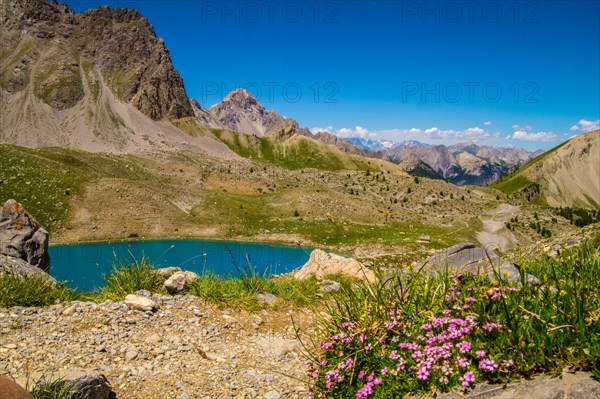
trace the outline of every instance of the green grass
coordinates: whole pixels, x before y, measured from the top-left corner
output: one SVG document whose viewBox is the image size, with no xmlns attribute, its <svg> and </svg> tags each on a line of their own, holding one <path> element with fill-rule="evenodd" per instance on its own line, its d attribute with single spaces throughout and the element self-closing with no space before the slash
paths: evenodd
<svg viewBox="0 0 600 399">
<path fill-rule="evenodd" d="M 134 258 L 127 263 L 116 263 L 112 271 L 108 273 L 104 276 L 104 285 L 99 296 L 101 300 L 121 301 L 128 295 L 140 290 L 146 290 L 155 293 L 165 294 L 167 292 L 161 287 L 165 279 L 155 273 L 155 269 L 148 258 L 143 257 L 139 260 Z"/>
<path fill-rule="evenodd" d="M 346 154 L 331 146 L 303 136 L 297 136 L 282 139 L 275 136 L 258 137 L 251 135 L 214 129 L 213 134 L 235 152 L 242 157 L 265 162 L 292 170 L 311 168 L 327 171 L 352 170 L 364 170 L 379 171 L 383 170 L 376 160 L 369 160 L 362 157 Z"/>
<path fill-rule="evenodd" d="M 542 372 L 558 375 L 566 368 L 584 370 L 600 377 L 600 293 L 596 287 L 600 277 L 600 241 L 598 237 L 579 248 L 563 254 L 560 260 L 542 258 L 521 266 L 524 271 L 536 275 L 541 285 L 509 285 L 499 274 L 496 281 L 472 276 L 428 276 L 417 270 L 386 282 L 352 289 L 344 289 L 319 310 L 326 313 L 319 323 L 319 340 L 307 346 L 315 397 L 341 398 L 356 397 L 360 389 L 373 389 L 372 398 L 399 398 L 409 393 L 430 393 L 448 390 L 462 383 L 461 378 L 473 371 L 474 382 L 505 382 L 518 377 L 529 377 Z M 464 352 L 458 350 L 464 340 L 469 348 Z M 481 369 L 485 363 L 495 365 L 491 370 Z M 439 339 L 427 343 L 418 336 Z M 438 358 L 433 355 L 438 350 L 448 354 Z M 444 342 L 452 343 L 451 347 L 441 348 Z M 426 376 L 417 372 L 425 367 Z M 460 331 L 456 337 L 451 336 L 452 331 Z M 477 351 L 486 352 L 480 356 Z"/>
<path fill-rule="evenodd" d="M 319 245 L 334 246 L 383 243 L 406 246 L 411 246 L 420 235 L 429 235 L 433 237 L 433 242 L 427 246 L 436 249 L 450 246 L 468 238 L 469 231 L 462 226 L 460 232 L 454 227 L 431 226 L 416 222 L 409 223 L 390 220 L 386 223 L 374 223 L 372 215 L 360 216 L 348 216 L 333 214 L 333 221 L 328 219 L 325 212 L 318 214 L 304 215 L 304 211 L 300 210 L 300 217 L 294 217 L 294 210 L 299 207 L 291 203 L 289 207 L 277 206 L 287 198 L 288 191 L 282 190 L 278 192 L 260 195 L 246 195 L 216 191 L 206 193 L 203 204 L 194 209 L 192 213 L 200 223 L 210 223 L 217 219 L 222 225 L 227 225 L 230 236 L 252 238 L 266 230 L 272 233 L 297 234 Z M 323 187 L 319 194 L 327 194 L 340 197 L 345 194 L 336 194 Z M 356 201 L 355 197 L 347 195 L 350 200 Z M 305 195 L 316 194 L 309 192 Z"/>
<path fill-rule="evenodd" d="M 84 92 L 81 78 L 82 79 L 79 69 L 70 65 L 63 65 L 60 65 L 60 75 L 49 83 L 47 82 L 49 78 L 55 75 L 59 70 L 59 65 L 52 65 L 40 76 L 36 77 L 35 92 L 38 97 L 47 104 L 55 106 L 54 102 L 58 100 L 64 103 L 62 109 L 68 108 L 76 104 L 84 96 Z"/>
<path fill-rule="evenodd" d="M 62 379 L 56 379 L 52 381 L 46 381 L 46 379 L 42 377 L 41 379 L 35 382 L 31 393 L 34 399 L 62 399 L 66 397 L 69 392 L 66 381 Z"/>
<path fill-rule="evenodd" d="M 290 277 L 270 278 L 264 278 L 260 276 L 245 276 L 237 278 L 223 278 L 210 273 L 204 273 L 200 278 L 191 283 L 186 292 L 215 304 L 248 310 L 260 310 L 263 306 L 256 295 L 260 293 L 269 293 L 278 297 L 278 304 L 290 304 L 294 306 L 305 306 L 315 302 L 318 291 L 318 286 L 316 280 L 312 279 L 300 281 Z"/>
<path fill-rule="evenodd" d="M 23 204 L 26 209 L 35 216 L 39 223 L 51 232 L 62 226 L 68 212 L 70 196 L 82 193 L 84 184 L 94 178 L 105 177 L 140 179 L 146 176 L 143 170 L 128 162 L 126 158 L 108 157 L 104 155 L 88 153 L 83 151 L 53 148 L 47 149 L 30 149 L 16 146 L 0 144 L 0 199 L 4 201 L 12 198 Z"/>
<path fill-rule="evenodd" d="M 209 271 L 202 273 L 198 278 L 188 284 L 182 294 L 192 294 L 209 302 L 225 306 L 254 310 L 262 309 L 262 305 L 257 297 L 258 293 L 269 293 L 275 295 L 286 303 L 290 303 L 296 306 L 306 306 L 315 300 L 318 287 L 316 280 L 298 281 L 288 276 L 276 278 L 267 278 L 266 274 L 260 275 L 251 265 L 239 268 L 240 277 L 220 277 Z M 163 285 L 165 278 L 155 273 L 155 269 L 148 258 L 144 257 L 140 260 L 134 259 L 128 263 L 116 264 L 113 270 L 106 275 L 104 287 L 97 296 L 95 300 L 101 302 L 105 300 L 119 301 L 124 299 L 126 295 L 141 290 L 166 295 Z"/>
<path fill-rule="evenodd" d="M 506 194 L 510 195 L 525 188 L 526 187 L 530 186 L 533 182 L 523 176 L 517 175 L 517 176 L 510 178 L 506 180 L 498 181 L 492 184 L 491 187 L 495 188 L 501 191 Z"/>
<path fill-rule="evenodd" d="M 5 274 L 0 277 L 0 308 L 7 308 L 15 306 L 32 307 L 40 307 L 73 300 L 76 299 L 75 293 L 63 284 L 58 284 L 49 282 L 41 277 L 36 276 L 27 278 L 17 277 L 9 274 Z"/>
</svg>

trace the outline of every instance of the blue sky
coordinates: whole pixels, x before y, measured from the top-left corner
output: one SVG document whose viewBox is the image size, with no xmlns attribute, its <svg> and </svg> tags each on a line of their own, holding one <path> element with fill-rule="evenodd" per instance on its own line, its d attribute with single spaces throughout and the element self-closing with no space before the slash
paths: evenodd
<svg viewBox="0 0 600 399">
<path fill-rule="evenodd" d="M 303 126 L 325 130 L 341 135 L 449 144 L 469 140 L 484 144 L 548 149 L 574 135 L 598 128 L 600 117 L 600 2 L 596 0 L 576 1 L 353 1 L 288 0 L 246 1 L 177 0 L 173 1 L 67 1 L 77 12 L 103 4 L 136 8 L 150 21 L 171 52 L 174 64 L 184 79 L 188 95 L 208 107 L 219 101 L 231 90 L 238 87 L 247 88 L 268 108 L 295 119 Z"/>
</svg>

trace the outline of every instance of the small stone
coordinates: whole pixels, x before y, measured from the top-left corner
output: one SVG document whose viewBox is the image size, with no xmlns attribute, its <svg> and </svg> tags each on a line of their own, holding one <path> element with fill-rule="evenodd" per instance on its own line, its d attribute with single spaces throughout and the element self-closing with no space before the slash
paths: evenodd
<svg viewBox="0 0 600 399">
<path fill-rule="evenodd" d="M 125 360 L 128 362 L 130 362 L 134 360 L 138 357 L 139 354 L 137 350 L 133 349 L 131 349 L 127 351 L 125 355 Z"/>
<path fill-rule="evenodd" d="M 167 268 L 162 268 L 158 269 L 155 273 L 166 278 L 170 277 L 177 272 L 181 272 L 182 270 L 181 268 L 177 267 L 165 267 Z"/>
<path fill-rule="evenodd" d="M 145 296 L 130 294 L 125 297 L 124 303 L 130 308 L 135 310 L 146 311 L 153 311 L 157 309 L 157 304 L 152 300 Z"/>
<path fill-rule="evenodd" d="M 74 314 L 77 310 L 78 308 L 78 304 L 72 304 L 66 308 L 62 313 L 62 315 L 66 316 L 70 316 Z"/>
<path fill-rule="evenodd" d="M 264 394 L 264 398 L 267 399 L 281 399 L 282 397 L 282 396 L 279 392 L 273 391 L 268 391 L 268 392 Z"/>
<path fill-rule="evenodd" d="M 261 302 L 266 304 L 269 305 L 273 304 L 278 298 L 278 297 L 270 293 L 261 293 L 263 292 L 256 294 L 257 299 Z"/>
<path fill-rule="evenodd" d="M 331 280 L 324 280 L 318 283 L 320 287 L 320 291 L 325 292 L 332 292 L 339 291 L 341 288 L 341 284 L 338 282 Z"/>
<path fill-rule="evenodd" d="M 187 278 L 184 272 L 176 272 L 166 280 L 163 285 L 166 290 L 171 294 L 175 294 L 180 292 L 184 290 L 187 283 Z"/>
</svg>

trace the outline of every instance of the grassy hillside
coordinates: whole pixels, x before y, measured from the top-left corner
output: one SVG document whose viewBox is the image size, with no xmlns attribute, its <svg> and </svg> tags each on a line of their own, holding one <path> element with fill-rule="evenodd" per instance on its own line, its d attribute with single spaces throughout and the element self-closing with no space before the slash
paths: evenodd
<svg viewBox="0 0 600 399">
<path fill-rule="evenodd" d="M 129 164 L 126 159 L 74 150 L 53 148 L 36 150 L 4 144 L 0 144 L 0 201 L 12 198 L 22 203 L 26 208 L 32 212 L 41 225 L 51 231 L 62 227 L 68 211 L 70 197 L 81 193 L 85 183 L 95 178 L 108 177 L 134 179 L 141 178 L 145 174 L 141 169 L 133 164 Z"/>
<path fill-rule="evenodd" d="M 214 129 L 213 134 L 222 141 L 232 150 L 244 158 L 267 162 L 287 169 L 294 170 L 312 168 L 329 171 L 349 170 L 378 171 L 390 170 L 399 173 L 403 173 L 396 165 L 383 161 L 365 158 L 360 156 L 343 153 L 337 148 L 301 135 L 295 135 L 283 138 L 274 136 L 259 137 L 240 133 Z"/>
<path fill-rule="evenodd" d="M 516 195 L 542 205 L 549 205 L 555 207 L 573 207 L 596 208 L 600 207 L 600 188 L 598 177 L 600 173 L 600 131 L 594 131 L 576 137 L 544 153 L 528 162 L 520 168 L 510 173 L 490 186 L 510 195 Z"/>
</svg>

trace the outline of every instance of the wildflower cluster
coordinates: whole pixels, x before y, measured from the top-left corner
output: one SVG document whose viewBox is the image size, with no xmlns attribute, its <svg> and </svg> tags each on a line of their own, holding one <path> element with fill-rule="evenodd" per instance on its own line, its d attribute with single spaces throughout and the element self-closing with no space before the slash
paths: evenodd
<svg viewBox="0 0 600 399">
<path fill-rule="evenodd" d="M 461 291 L 461 283 L 459 275 L 445 297 L 447 306 L 438 315 L 424 318 L 412 313 L 401 315 L 399 311 L 390 310 L 386 319 L 376 326 L 359 326 L 353 322 L 340 323 L 339 332 L 321 343 L 321 351 L 313 361 L 308 363 L 308 374 L 314 384 L 311 397 L 369 398 L 386 397 L 392 392 L 396 395 L 411 391 L 447 390 L 456 385 L 466 388 L 501 371 L 509 371 L 515 363 L 511 360 L 503 361 L 487 354 L 481 340 L 490 339 L 504 326 L 493 321 L 480 322 L 476 314 L 470 313 L 471 305 L 478 301 L 491 301 L 485 292 L 476 300 L 469 291 L 465 296 Z M 501 296 L 507 293 L 503 290 L 499 290 Z"/>
</svg>

